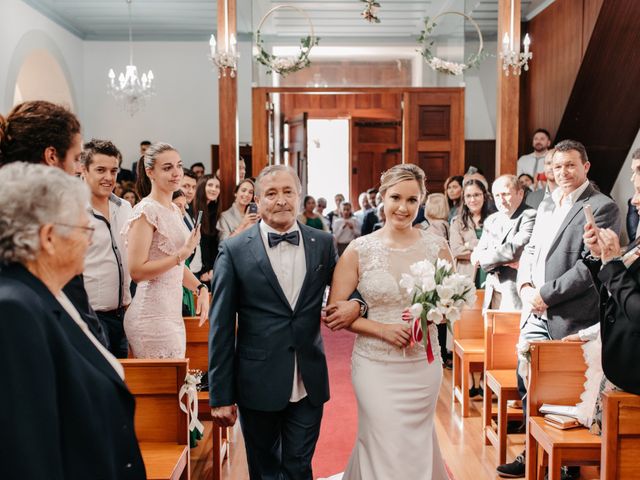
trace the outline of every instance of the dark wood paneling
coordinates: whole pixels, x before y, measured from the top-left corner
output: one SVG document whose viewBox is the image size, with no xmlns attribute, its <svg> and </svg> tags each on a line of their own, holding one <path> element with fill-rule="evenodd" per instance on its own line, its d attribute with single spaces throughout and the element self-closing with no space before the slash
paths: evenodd
<svg viewBox="0 0 640 480">
<path fill-rule="evenodd" d="M 425 171 L 426 177 L 426 187 L 429 192 L 442 192 L 444 187 L 444 182 L 449 175 L 450 169 L 449 162 L 450 156 L 449 152 L 421 152 L 418 156 L 418 165 Z"/>
<path fill-rule="evenodd" d="M 550 131 L 553 138 L 557 132 L 576 78 L 603 0 L 561 0 L 551 4 L 527 24 L 526 28 L 532 39 L 531 47 L 533 54 L 529 71 L 523 74 L 524 89 L 523 93 L 526 97 L 521 118 L 522 123 L 520 137 L 519 154 L 531 152 L 531 140 L 533 131 L 538 128 L 545 128 Z M 617 0 L 608 3 L 618 4 Z"/>
<path fill-rule="evenodd" d="M 496 142 L 493 140 L 465 140 L 465 164 L 464 171 L 456 173 L 461 175 L 468 170 L 469 166 L 474 166 L 482 171 L 490 184 L 494 181 L 495 177 Z M 505 173 L 511 173 L 515 174 L 515 170 L 502 172 Z"/>
<path fill-rule="evenodd" d="M 419 111 L 419 129 L 418 140 L 449 140 L 451 136 L 450 113 L 450 106 L 446 105 L 439 105 L 437 106 L 420 106 Z"/>
<path fill-rule="evenodd" d="M 557 133 L 557 139 L 573 138 L 585 144 L 592 164 L 590 178 L 596 182 L 604 192 L 609 192 L 615 181 L 640 127 L 640 96 L 637 89 L 640 84 L 640 57 L 635 53 L 640 45 L 640 29 L 637 22 L 640 17 L 640 2 L 634 0 L 604 1 Z"/>
<path fill-rule="evenodd" d="M 427 178 L 431 183 L 429 188 L 433 191 L 441 191 L 444 181 L 449 175 L 458 174 L 464 167 L 464 89 L 451 89 L 447 92 L 434 90 L 433 92 L 407 92 L 404 96 L 404 122 L 406 126 L 404 138 L 404 161 L 408 163 L 433 162 L 433 166 L 427 163 L 427 169 L 436 171 L 443 167 L 443 155 L 448 154 L 446 163 L 447 173 L 443 175 L 438 174 L 442 179 L 436 180 L 433 172 L 426 171 Z M 444 121 L 448 116 L 448 125 L 444 125 Z M 445 116 L 444 111 L 449 111 Z"/>
</svg>

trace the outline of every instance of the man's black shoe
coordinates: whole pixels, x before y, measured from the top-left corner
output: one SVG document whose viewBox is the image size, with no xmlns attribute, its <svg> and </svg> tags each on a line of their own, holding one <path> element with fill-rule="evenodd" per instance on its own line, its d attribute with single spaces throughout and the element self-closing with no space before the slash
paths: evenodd
<svg viewBox="0 0 640 480">
<path fill-rule="evenodd" d="M 514 461 L 510 463 L 501 465 L 496 468 L 497 472 L 500 477 L 505 478 L 521 478 L 525 477 L 525 469 L 526 469 L 524 456 L 518 455 Z"/>
<path fill-rule="evenodd" d="M 469 389 L 469 397 L 472 398 L 482 394 L 482 389 L 474 386 Z"/>
<path fill-rule="evenodd" d="M 526 427 L 524 423 L 518 420 L 512 420 L 507 423 L 507 434 L 518 434 L 525 433 L 526 431 Z"/>
</svg>

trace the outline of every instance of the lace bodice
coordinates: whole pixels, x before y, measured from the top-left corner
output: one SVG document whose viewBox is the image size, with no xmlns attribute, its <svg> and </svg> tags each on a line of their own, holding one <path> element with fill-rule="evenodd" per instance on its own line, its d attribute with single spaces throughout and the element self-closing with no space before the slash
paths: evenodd
<svg viewBox="0 0 640 480">
<path fill-rule="evenodd" d="M 186 345 L 184 325 L 182 317 L 182 283 L 184 272 L 184 261 L 156 277 L 138 283 L 136 293 L 126 313 L 124 322 L 126 334 L 136 358 L 184 358 Z M 124 228 L 122 234 L 127 241 L 132 223 L 143 216 L 155 229 L 149 251 L 149 261 L 176 255 L 187 239 L 189 232 L 178 207 L 173 204 L 168 208 L 147 197 L 134 207 L 133 214 Z"/>
<path fill-rule="evenodd" d="M 446 240 L 421 230 L 421 238 L 408 248 L 402 249 L 395 249 L 385 246 L 379 235 L 373 234 L 357 238 L 353 243 L 359 257 L 359 277 L 358 290 L 368 306 L 368 319 L 383 323 L 403 323 L 401 318 L 403 310 L 410 305 L 411 299 L 408 293 L 399 284 L 402 273 L 408 273 L 411 265 L 426 259 L 435 263 L 441 251 L 447 249 Z M 354 347 L 354 352 L 369 358 L 380 360 L 399 360 L 408 359 L 413 360 L 417 357 L 425 358 L 425 349 L 423 344 L 416 344 L 401 350 L 384 341 L 364 335 L 357 335 Z M 440 359 L 440 350 L 437 337 L 437 327 L 430 324 L 429 331 L 435 358 Z"/>
</svg>

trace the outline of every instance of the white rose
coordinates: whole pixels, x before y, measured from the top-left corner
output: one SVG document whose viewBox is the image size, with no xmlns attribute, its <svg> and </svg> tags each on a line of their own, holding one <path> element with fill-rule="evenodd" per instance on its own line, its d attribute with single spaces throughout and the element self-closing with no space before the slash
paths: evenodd
<svg viewBox="0 0 640 480">
<path fill-rule="evenodd" d="M 433 308 L 427 312 L 427 320 L 433 322 L 437 324 L 442 322 L 441 321 L 443 320 L 443 316 L 437 308 Z"/>
<path fill-rule="evenodd" d="M 442 301 L 447 300 L 452 298 L 455 293 L 454 289 L 450 287 L 442 285 L 438 285 L 436 288 L 437 292 L 439 296 Z"/>
<path fill-rule="evenodd" d="M 409 309 L 413 318 L 419 318 L 423 311 L 423 305 L 419 303 L 415 303 Z"/>
<path fill-rule="evenodd" d="M 436 289 L 436 285 L 435 278 L 433 274 L 429 275 L 427 275 L 422 277 L 422 290 L 425 292 L 431 291 L 435 289 Z"/>
<path fill-rule="evenodd" d="M 437 269 L 444 268 L 447 272 L 450 271 L 451 271 L 452 265 L 445 259 L 438 258 L 436 267 Z"/>
<path fill-rule="evenodd" d="M 461 314 L 459 309 L 454 307 L 455 308 L 450 308 L 449 312 L 447 316 L 447 320 L 452 323 L 455 322 L 460 319 Z"/>
</svg>

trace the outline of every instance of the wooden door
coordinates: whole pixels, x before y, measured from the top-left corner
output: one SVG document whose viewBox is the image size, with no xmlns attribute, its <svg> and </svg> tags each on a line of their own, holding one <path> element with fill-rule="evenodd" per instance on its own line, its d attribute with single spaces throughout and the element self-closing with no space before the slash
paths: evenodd
<svg viewBox="0 0 640 480">
<path fill-rule="evenodd" d="M 285 120 L 284 124 L 288 127 L 288 142 L 284 151 L 288 153 L 288 164 L 295 169 L 300 179 L 302 186 L 302 194 L 304 197 L 307 193 L 308 173 L 308 164 L 307 129 L 308 113 L 305 112 Z"/>
<path fill-rule="evenodd" d="M 450 175 L 464 175 L 464 88 L 437 89 L 433 92 L 405 92 L 403 117 L 405 126 L 404 143 L 404 163 L 413 163 L 418 165 L 425 171 L 427 178 L 427 189 L 431 192 L 442 192 L 445 180 Z"/>
<path fill-rule="evenodd" d="M 354 211 L 359 209 L 358 200 L 359 194 L 373 187 L 379 187 L 381 174 L 394 165 L 402 163 L 402 122 L 398 120 L 388 120 L 376 118 L 352 117 L 350 121 L 350 132 L 351 164 L 350 197 Z"/>
</svg>

